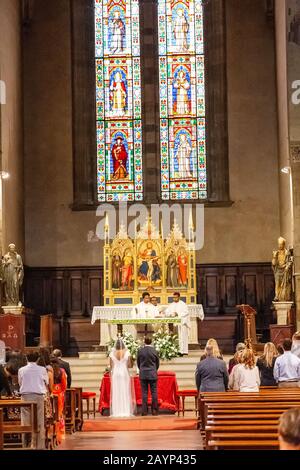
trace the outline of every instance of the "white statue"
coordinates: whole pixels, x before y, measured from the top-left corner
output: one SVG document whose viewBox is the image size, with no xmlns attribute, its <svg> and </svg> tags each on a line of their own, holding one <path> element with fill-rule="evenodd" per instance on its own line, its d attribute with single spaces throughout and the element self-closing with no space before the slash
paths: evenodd
<svg viewBox="0 0 300 470">
<path fill-rule="evenodd" d="M 20 255 L 16 252 L 16 248 L 15 244 L 10 244 L 8 253 L 3 256 L 2 261 L 2 276 L 4 287 L 4 301 L 6 306 L 21 306 L 22 304 L 20 300 L 20 289 L 23 283 L 24 275 L 24 271 L 22 259 Z"/>
</svg>

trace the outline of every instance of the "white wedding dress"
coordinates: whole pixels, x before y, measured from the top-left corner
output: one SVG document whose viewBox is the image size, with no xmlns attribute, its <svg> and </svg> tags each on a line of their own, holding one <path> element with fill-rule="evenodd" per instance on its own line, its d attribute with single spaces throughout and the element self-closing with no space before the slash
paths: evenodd
<svg viewBox="0 0 300 470">
<path fill-rule="evenodd" d="M 111 399 L 110 416 L 120 418 L 133 416 L 134 412 L 134 394 L 131 379 L 128 368 L 128 362 L 130 358 L 129 350 L 125 350 L 124 356 L 120 359 L 118 359 L 114 348 L 109 356 L 112 362 L 111 383 Z"/>
</svg>

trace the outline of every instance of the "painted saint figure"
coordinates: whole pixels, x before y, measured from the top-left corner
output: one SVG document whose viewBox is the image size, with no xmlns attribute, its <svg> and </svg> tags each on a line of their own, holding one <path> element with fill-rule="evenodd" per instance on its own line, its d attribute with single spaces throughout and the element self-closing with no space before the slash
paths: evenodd
<svg viewBox="0 0 300 470">
<path fill-rule="evenodd" d="M 176 51 L 179 52 L 187 52 L 188 50 L 188 40 L 189 24 L 187 20 L 183 9 L 179 8 L 177 11 L 176 19 L 175 19 L 173 27 L 173 32 L 175 40 L 176 46 Z"/>
<path fill-rule="evenodd" d="M 188 92 L 190 88 L 190 84 L 186 77 L 186 73 L 182 70 L 178 74 L 178 76 L 175 80 L 173 85 L 177 92 L 177 96 L 176 100 L 174 104 L 174 112 L 179 115 L 185 115 L 189 114 L 190 110 L 190 103 L 189 99 Z"/>
<path fill-rule="evenodd" d="M 185 251 L 181 250 L 178 257 L 178 263 L 179 279 L 179 283 L 180 287 L 187 287 L 187 283 L 188 281 L 187 277 L 188 265 L 188 257 Z"/>
<path fill-rule="evenodd" d="M 121 256 L 117 253 L 116 252 L 113 256 L 112 261 L 112 287 L 113 289 L 117 289 L 120 288 L 121 284 L 121 273 L 122 261 Z"/>
<path fill-rule="evenodd" d="M 121 180 L 127 178 L 128 174 L 127 170 L 127 166 L 128 154 L 125 145 L 124 145 L 122 137 L 118 136 L 115 143 L 112 148 L 112 154 L 114 169 L 113 167 L 114 172 L 113 175 L 113 180 Z"/>
<path fill-rule="evenodd" d="M 112 26 L 112 30 L 111 43 L 110 50 L 112 54 L 119 54 L 123 52 L 124 48 L 125 29 L 125 25 L 121 18 L 120 17 L 120 13 L 119 11 L 115 11 L 113 15 Z"/>
<path fill-rule="evenodd" d="M 123 117 L 126 112 L 126 106 L 127 92 L 125 84 L 123 80 L 120 72 L 116 72 L 113 80 L 110 87 L 110 104 L 113 116 L 119 117 Z"/>
<path fill-rule="evenodd" d="M 179 176 L 181 178 L 192 178 L 191 158 L 192 148 L 190 144 L 187 139 L 187 137 L 185 134 L 181 134 L 179 139 L 179 143 L 175 157 L 177 159 Z"/>
<path fill-rule="evenodd" d="M 167 266 L 167 287 L 178 287 L 178 269 L 177 260 L 175 254 L 173 250 L 171 250 L 166 262 Z"/>
<path fill-rule="evenodd" d="M 133 271 L 133 258 L 130 250 L 126 250 L 125 255 L 123 259 L 123 265 L 121 270 L 122 272 L 122 289 L 128 289 L 128 290 L 132 287 Z"/>
</svg>

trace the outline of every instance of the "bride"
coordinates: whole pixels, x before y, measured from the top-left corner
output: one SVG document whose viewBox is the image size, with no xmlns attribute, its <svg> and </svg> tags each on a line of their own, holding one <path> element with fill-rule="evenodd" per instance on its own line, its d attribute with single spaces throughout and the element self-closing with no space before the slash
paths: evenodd
<svg viewBox="0 0 300 470">
<path fill-rule="evenodd" d="M 111 398 L 110 417 L 129 417 L 134 415 L 134 392 L 129 371 L 129 369 L 132 365 L 132 360 L 129 352 L 122 339 L 119 338 L 116 342 L 115 346 L 112 350 L 110 355 L 111 377 Z"/>
</svg>

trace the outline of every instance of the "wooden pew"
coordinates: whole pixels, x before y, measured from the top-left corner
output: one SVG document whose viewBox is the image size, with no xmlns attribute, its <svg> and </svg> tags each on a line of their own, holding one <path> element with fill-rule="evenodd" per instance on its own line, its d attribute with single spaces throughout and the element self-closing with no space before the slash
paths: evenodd
<svg viewBox="0 0 300 470">
<path fill-rule="evenodd" d="M 0 450 L 3 450 L 4 444 L 3 426 L 3 409 L 0 409 Z"/>
<path fill-rule="evenodd" d="M 31 437 L 33 437 L 34 433 L 37 433 L 38 426 L 37 425 L 37 404 L 33 402 L 24 402 L 20 400 L 12 399 L 4 399 L 0 401 L 0 408 L 2 412 L 8 408 L 30 408 L 31 421 L 29 425 L 22 425 L 20 421 L 14 421 L 13 424 L 8 421 L 4 421 L 3 426 L 3 435 L 14 434 L 31 434 Z M 4 449 L 15 448 L 15 446 L 11 446 L 8 444 L 4 443 Z M 25 448 L 22 449 L 25 450 Z"/>
<path fill-rule="evenodd" d="M 83 426 L 84 421 L 83 416 L 82 397 L 82 388 L 76 388 L 78 387 L 74 388 L 75 392 L 75 430 L 77 431 L 81 431 Z"/>
<path fill-rule="evenodd" d="M 294 407 L 300 408 L 300 389 L 274 390 L 264 390 L 257 393 L 247 394 L 236 392 L 204 394 L 200 393 L 199 398 L 201 409 L 202 427 L 205 432 L 205 436 L 206 448 L 210 450 L 215 449 L 278 449 L 278 443 L 277 432 L 279 418 L 284 411 Z"/>
<path fill-rule="evenodd" d="M 75 433 L 76 429 L 76 390 L 75 388 L 71 388 L 66 390 L 65 395 L 65 422 L 66 432 L 70 434 Z"/>
<path fill-rule="evenodd" d="M 262 440 L 258 439 L 256 440 L 210 440 L 208 443 L 208 450 L 278 450 L 279 444 L 277 439 L 267 439 Z"/>
</svg>

